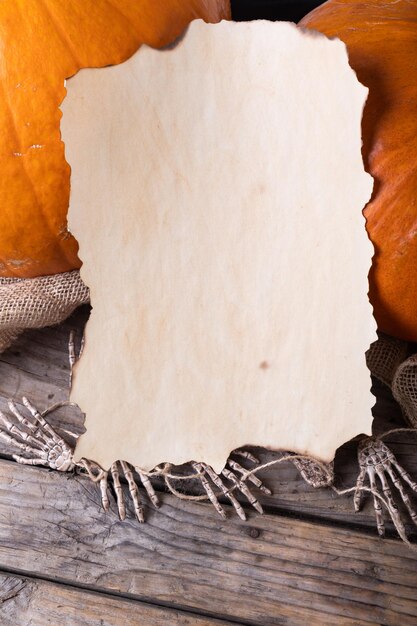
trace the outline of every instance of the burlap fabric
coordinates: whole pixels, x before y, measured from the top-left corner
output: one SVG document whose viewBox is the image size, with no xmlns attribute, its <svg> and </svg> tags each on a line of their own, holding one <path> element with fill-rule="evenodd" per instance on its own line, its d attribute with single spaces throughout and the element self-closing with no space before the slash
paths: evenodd
<svg viewBox="0 0 417 626">
<path fill-rule="evenodd" d="M 65 319 L 80 305 L 89 302 L 89 291 L 80 278 L 79 271 L 75 271 L 30 279 L 0 278 L 0 352 L 4 351 L 24 329 L 45 327 L 59 323 Z M 378 341 L 373 344 L 367 354 L 367 364 L 373 375 L 391 388 L 395 398 L 402 408 L 405 417 L 411 426 L 417 428 L 417 354 L 410 354 L 410 344 L 380 333 Z"/>
<path fill-rule="evenodd" d="M 53 325 L 59 323 L 65 319 L 80 305 L 89 302 L 89 291 L 82 281 L 78 271 L 72 271 L 64 273 L 28 279 L 8 278 L 0 278 L 0 353 L 8 347 L 24 329 L 37 328 Z"/>
<path fill-rule="evenodd" d="M 413 353 L 413 349 L 410 343 L 395 339 L 379 332 L 379 339 L 372 345 L 367 353 L 367 364 L 372 374 L 378 379 L 390 387 L 394 397 L 401 407 L 404 417 L 412 428 L 417 428 L 417 353 Z"/>
</svg>

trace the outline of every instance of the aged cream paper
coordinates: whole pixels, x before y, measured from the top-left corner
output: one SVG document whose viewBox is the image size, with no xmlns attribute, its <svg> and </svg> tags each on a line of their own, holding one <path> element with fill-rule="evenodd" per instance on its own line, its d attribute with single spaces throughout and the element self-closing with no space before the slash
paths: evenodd
<svg viewBox="0 0 417 626">
<path fill-rule="evenodd" d="M 373 250 L 367 236 L 361 210 L 370 197 L 373 181 L 362 169 L 360 124 L 367 92 L 350 68 L 343 43 L 297 29 L 293 24 L 261 22 L 208 25 L 195 21 L 175 48 L 159 51 L 144 47 L 122 66 L 82 71 L 67 83 L 68 95 L 63 105 L 63 138 L 72 170 L 69 227 L 80 243 L 83 279 L 91 290 L 93 312 L 87 325 L 84 354 L 76 367 L 71 398 L 85 411 L 87 432 L 79 440 L 75 456 L 93 459 L 106 468 L 118 458 L 147 470 L 164 461 L 176 463 L 202 459 L 220 471 L 231 449 L 248 444 L 299 451 L 329 461 L 339 445 L 360 432 L 370 432 L 372 399 L 364 354 L 376 335 L 368 293 L 367 275 Z"/>
</svg>

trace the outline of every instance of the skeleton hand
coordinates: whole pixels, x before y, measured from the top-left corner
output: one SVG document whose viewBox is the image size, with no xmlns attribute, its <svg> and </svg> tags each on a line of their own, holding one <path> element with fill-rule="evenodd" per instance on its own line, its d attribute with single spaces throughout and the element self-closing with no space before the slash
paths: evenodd
<svg viewBox="0 0 417 626">
<path fill-rule="evenodd" d="M 273 493 L 266 487 L 265 487 L 260 479 L 240 465 L 235 459 L 229 458 L 225 467 L 222 471 L 220 476 L 208 465 L 201 462 L 193 463 L 194 470 L 195 469 L 208 498 L 221 517 L 226 518 L 226 512 L 219 502 L 217 496 L 214 492 L 212 487 L 210 481 L 219 489 L 219 495 L 223 495 L 227 498 L 234 508 L 237 514 L 242 520 L 246 520 L 246 515 L 241 505 L 234 495 L 234 491 L 242 493 L 250 504 L 261 514 L 264 512 L 262 506 L 247 485 L 245 481 L 247 480 L 256 486 L 259 490 L 268 495 Z M 255 465 L 259 463 L 258 459 L 248 452 L 242 450 L 238 450 L 231 453 L 237 456 L 244 458 Z M 226 485 L 230 482 L 230 486 Z"/>
<path fill-rule="evenodd" d="M 30 413 L 31 418 L 25 417 L 11 399 L 8 403 L 9 409 L 18 422 L 11 421 L 5 414 L 0 411 L 0 421 L 7 430 L 0 429 L 0 437 L 8 443 L 19 448 L 25 454 L 30 454 L 31 458 L 13 454 L 13 459 L 20 463 L 28 465 L 44 465 L 59 471 L 71 471 L 75 466 L 73 460 L 73 449 L 55 431 L 45 420 L 44 415 L 23 396 L 23 403 Z"/>
<path fill-rule="evenodd" d="M 307 483 L 315 488 L 328 487 L 332 485 L 334 481 L 334 466 L 333 462 L 327 464 L 321 463 L 312 459 L 300 458 L 289 459 L 300 473 L 302 477 Z M 293 453 L 287 453 L 286 451 L 285 455 L 289 454 L 293 456 Z"/>
<path fill-rule="evenodd" d="M 358 453 L 358 458 L 360 469 L 360 473 L 357 480 L 354 498 L 354 506 L 356 511 L 360 511 L 361 501 L 361 490 L 368 476 L 371 489 L 379 494 L 379 488 L 377 484 L 377 477 L 382 487 L 382 492 L 389 506 L 389 510 L 395 524 L 400 531 L 405 531 L 397 505 L 394 500 L 387 479 L 387 474 L 399 493 L 408 511 L 413 522 L 417 525 L 417 514 L 412 507 L 409 497 L 400 479 L 409 485 L 413 491 L 417 493 L 417 483 L 413 481 L 409 474 L 399 464 L 394 455 L 384 443 L 378 438 L 368 437 L 359 442 Z M 373 495 L 373 500 L 378 532 L 380 536 L 384 536 L 385 532 L 381 503 L 377 496 Z"/>
<path fill-rule="evenodd" d="M 110 474 L 112 479 L 120 520 L 126 519 L 126 509 L 125 498 L 120 479 L 120 468 L 128 484 L 129 490 L 134 506 L 135 514 L 137 519 L 140 523 L 144 523 L 144 515 L 143 508 L 137 484 L 134 478 L 133 471 L 133 467 L 124 461 L 117 461 L 110 467 Z M 78 464 L 85 469 L 92 480 L 99 483 L 102 503 L 104 510 L 108 511 L 110 506 L 108 490 L 109 490 L 109 472 L 104 470 L 98 464 L 83 458 Z M 155 508 L 159 508 L 159 501 L 148 477 L 138 469 L 135 468 L 138 475 L 146 491 L 148 496 Z"/>
</svg>

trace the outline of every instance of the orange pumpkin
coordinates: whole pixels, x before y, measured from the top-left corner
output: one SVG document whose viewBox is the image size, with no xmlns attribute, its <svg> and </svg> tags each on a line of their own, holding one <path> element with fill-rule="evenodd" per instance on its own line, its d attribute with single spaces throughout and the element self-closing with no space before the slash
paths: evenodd
<svg viewBox="0 0 417 626">
<path fill-rule="evenodd" d="M 2 53 L 0 76 L 1 89 L 0 108 L 0 155 L 1 160 L 0 195 L 0 276 L 30 277 L 66 271 L 80 267 L 76 241 L 67 231 L 66 220 L 69 197 L 69 167 L 65 160 L 59 127 L 61 115 L 59 106 L 65 95 L 64 80 L 84 67 L 97 67 L 123 62 L 143 43 L 156 47 L 164 46 L 174 40 L 192 19 L 200 17 L 209 22 L 230 18 L 229 0 L 3 0 L 0 4 L 0 41 Z"/>
<path fill-rule="evenodd" d="M 302 19 L 300 26 L 317 30 L 331 37 L 338 36 L 347 46 L 350 62 L 360 81 L 370 89 L 363 117 L 363 154 L 366 169 L 374 176 L 375 183 L 372 197 L 364 212 L 369 235 L 375 247 L 375 254 L 370 275 L 370 298 L 379 328 L 387 333 L 402 339 L 417 341 L 417 81 L 417 0 L 397 0 L 389 2 L 378 0 L 330 0 Z"/>
</svg>

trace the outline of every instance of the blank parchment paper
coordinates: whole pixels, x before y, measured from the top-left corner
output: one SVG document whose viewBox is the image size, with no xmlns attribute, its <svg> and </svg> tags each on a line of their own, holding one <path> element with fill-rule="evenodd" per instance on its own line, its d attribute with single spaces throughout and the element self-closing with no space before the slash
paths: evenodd
<svg viewBox="0 0 417 626">
<path fill-rule="evenodd" d="M 220 472 L 230 451 L 246 443 L 307 453 L 329 462 L 338 446 L 358 433 L 370 431 L 372 398 L 364 353 L 375 338 L 375 325 L 367 295 L 367 276 L 373 250 L 367 237 L 362 210 L 371 193 L 373 181 L 364 171 L 361 156 L 361 115 L 367 92 L 350 69 L 344 44 L 287 24 L 263 22 L 207 24 L 195 21 L 175 47 L 160 52 L 143 46 L 126 64 L 98 70 L 84 70 L 68 81 L 62 126 L 67 158 L 72 168 L 69 227 L 79 242 L 83 279 L 91 289 L 92 315 L 87 325 L 84 352 L 75 370 L 71 398 L 85 411 L 87 432 L 79 440 L 75 456 L 91 458 L 106 468 L 118 458 L 147 470 L 162 462 L 206 461 Z"/>
</svg>

